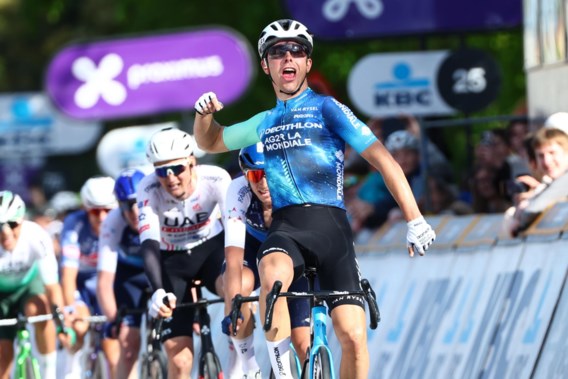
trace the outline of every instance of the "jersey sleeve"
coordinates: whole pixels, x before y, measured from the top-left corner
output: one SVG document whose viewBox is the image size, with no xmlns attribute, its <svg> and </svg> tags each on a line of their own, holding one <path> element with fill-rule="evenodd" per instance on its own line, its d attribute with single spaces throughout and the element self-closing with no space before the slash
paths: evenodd
<svg viewBox="0 0 568 379">
<path fill-rule="evenodd" d="M 137 189 L 137 197 L 139 212 L 139 225 L 138 225 L 141 244 L 144 240 L 151 240 L 160 241 L 160 229 L 159 216 L 152 206 L 151 201 L 152 186 L 155 185 L 150 181 L 146 180 L 147 177 L 142 180 Z"/>
<path fill-rule="evenodd" d="M 51 285 L 59 282 L 58 267 L 57 261 L 54 250 L 53 242 L 49 234 L 39 226 L 38 227 L 34 234 L 34 237 L 37 242 L 38 260 L 39 272 L 43 282 L 46 285 Z"/>
<path fill-rule="evenodd" d="M 220 168 L 220 181 L 216 182 L 215 188 L 218 206 L 221 213 L 221 219 L 225 219 L 226 211 L 226 207 L 225 203 L 228 189 L 231 183 L 231 178 L 226 170 Z"/>
<path fill-rule="evenodd" d="M 224 219 L 225 233 L 225 247 L 232 246 L 239 247 L 244 249 L 245 245 L 246 231 L 246 212 L 251 200 L 251 192 L 245 178 L 241 176 L 232 181 L 227 192 L 225 206 L 226 204 L 226 211 Z"/>
<path fill-rule="evenodd" d="M 103 221 L 99 238 L 99 254 L 97 264 L 97 271 L 104 271 L 114 273 L 116 272 L 118 257 L 118 250 L 122 231 L 124 229 L 120 222 L 122 218 L 121 212 L 119 208 L 117 208 L 112 210 L 108 216 Z"/>
<path fill-rule="evenodd" d="M 332 97 L 327 97 L 324 101 L 322 107 L 322 115 L 327 125 L 345 141 L 355 149 L 360 154 L 378 139 L 366 124 L 357 118 L 349 108 Z"/>
<path fill-rule="evenodd" d="M 63 226 L 60 239 L 61 249 L 61 265 L 64 267 L 69 267 L 78 268 L 81 252 L 79 242 L 79 233 L 76 226 L 78 222 L 77 213 L 70 213 L 64 220 Z"/>
<path fill-rule="evenodd" d="M 247 120 L 240 123 L 234 124 L 223 129 L 223 141 L 228 150 L 235 150 L 252 145 L 260 141 L 257 131 L 258 127 L 268 112 L 264 111 L 259 113 Z"/>
</svg>

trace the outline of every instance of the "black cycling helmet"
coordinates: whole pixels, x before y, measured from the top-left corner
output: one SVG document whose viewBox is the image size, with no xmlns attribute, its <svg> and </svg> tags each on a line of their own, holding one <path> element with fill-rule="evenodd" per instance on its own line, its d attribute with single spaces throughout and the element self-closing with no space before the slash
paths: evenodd
<svg viewBox="0 0 568 379">
<path fill-rule="evenodd" d="M 280 41 L 294 41 L 306 47 L 308 52 L 308 56 L 311 56 L 313 49 L 313 40 L 312 36 L 306 27 L 301 23 L 297 21 L 289 19 L 283 19 L 272 22 L 264 28 L 260 35 L 258 42 L 258 51 L 261 58 L 263 60 L 269 48 Z"/>
</svg>

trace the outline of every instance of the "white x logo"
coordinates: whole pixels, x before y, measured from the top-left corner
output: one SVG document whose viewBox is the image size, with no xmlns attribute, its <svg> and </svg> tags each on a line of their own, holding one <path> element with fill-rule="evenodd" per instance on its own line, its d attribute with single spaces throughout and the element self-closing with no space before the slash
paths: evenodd
<svg viewBox="0 0 568 379">
<path fill-rule="evenodd" d="M 325 17 L 330 21 L 338 21 L 344 18 L 348 10 L 351 3 L 354 2 L 358 10 L 363 16 L 369 19 L 376 18 L 382 14 L 384 6 L 380 0 L 328 0 L 323 6 L 322 10 Z"/>
<path fill-rule="evenodd" d="M 116 54 L 108 54 L 101 59 L 98 69 L 93 60 L 87 57 L 81 57 L 75 60 L 72 65 L 72 72 L 74 77 L 84 83 L 79 87 L 75 93 L 74 99 L 77 106 L 83 109 L 93 108 L 101 96 L 106 103 L 114 106 L 122 104 L 125 100 L 127 96 L 125 87 L 119 82 L 114 80 L 121 72 L 124 65 L 121 57 Z"/>
</svg>

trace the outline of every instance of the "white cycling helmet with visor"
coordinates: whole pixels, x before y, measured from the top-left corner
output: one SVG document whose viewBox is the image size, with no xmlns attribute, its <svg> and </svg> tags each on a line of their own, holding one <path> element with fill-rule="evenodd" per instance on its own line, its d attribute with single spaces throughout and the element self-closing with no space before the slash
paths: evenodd
<svg viewBox="0 0 568 379">
<path fill-rule="evenodd" d="M 0 191 L 0 225 L 7 223 L 13 223 L 20 224 L 23 220 L 25 215 L 26 209 L 25 203 L 23 201 L 20 196 L 10 191 Z"/>
<path fill-rule="evenodd" d="M 189 134 L 181 130 L 174 128 L 165 128 L 153 134 L 147 146 L 146 154 L 149 161 L 153 164 L 170 160 L 185 158 L 193 155 L 194 147 L 194 140 Z"/>
<path fill-rule="evenodd" d="M 81 188 L 80 195 L 83 205 L 87 210 L 99 208 L 104 209 L 114 209 L 118 204 L 114 192 L 115 181 L 110 177 L 103 176 L 99 177 L 93 177 L 87 180 Z"/>
<path fill-rule="evenodd" d="M 264 28 L 260 35 L 258 42 L 258 50 L 261 60 L 265 58 L 268 49 L 272 46 L 281 41 L 294 41 L 306 47 L 307 49 L 308 56 L 311 56 L 313 49 L 313 40 L 312 36 L 305 25 L 297 21 L 289 19 L 282 19 L 273 22 Z"/>
</svg>

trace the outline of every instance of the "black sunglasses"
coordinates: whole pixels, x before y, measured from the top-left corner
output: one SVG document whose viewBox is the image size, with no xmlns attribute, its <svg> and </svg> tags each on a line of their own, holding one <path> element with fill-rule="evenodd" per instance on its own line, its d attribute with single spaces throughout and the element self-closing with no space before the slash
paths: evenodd
<svg viewBox="0 0 568 379">
<path fill-rule="evenodd" d="M 186 162 L 186 164 L 180 164 L 168 166 L 164 166 L 157 168 L 155 168 L 155 172 L 157 176 L 162 178 L 166 178 L 170 175 L 174 175 L 176 176 L 184 172 L 188 166 Z"/>
<path fill-rule="evenodd" d="M 6 224 L 13 230 L 17 228 L 20 224 L 20 223 L 13 221 L 10 221 L 0 224 L 0 230 L 3 229 L 4 224 Z"/>
<path fill-rule="evenodd" d="M 280 59 L 284 57 L 288 51 L 293 58 L 302 58 L 308 56 L 307 48 L 302 45 L 294 43 L 288 43 L 286 44 L 274 45 L 269 48 L 267 52 L 268 57 L 272 59 Z"/>
</svg>

